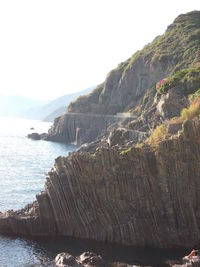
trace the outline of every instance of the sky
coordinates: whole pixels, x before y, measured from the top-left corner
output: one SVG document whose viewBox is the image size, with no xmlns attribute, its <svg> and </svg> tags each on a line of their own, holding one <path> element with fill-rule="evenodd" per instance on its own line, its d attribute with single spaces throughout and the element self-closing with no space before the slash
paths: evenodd
<svg viewBox="0 0 200 267">
<path fill-rule="evenodd" d="M 170 0 L 166 1 L 156 0 L 56 0 L 0 0 L 0 95 L 4 94 L 9 95 L 15 94 L 37 99 L 50 100 L 65 94 L 76 92 L 101 83 L 105 80 L 107 73 L 155 38 L 156 36 L 161 35 L 179 14 L 195 10 L 200 10 L 200 0 L 185 1 L 177 0 Z"/>
</svg>

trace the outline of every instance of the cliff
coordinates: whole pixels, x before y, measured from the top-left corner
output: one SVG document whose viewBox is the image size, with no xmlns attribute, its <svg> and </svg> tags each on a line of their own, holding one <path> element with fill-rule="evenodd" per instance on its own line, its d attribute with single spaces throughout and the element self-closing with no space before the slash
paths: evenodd
<svg viewBox="0 0 200 267">
<path fill-rule="evenodd" d="M 91 94 L 80 98 L 68 107 L 68 113 L 56 119 L 53 126 L 47 135 L 42 135 L 43 139 L 64 142 L 76 142 L 80 144 L 92 141 L 67 157 L 56 158 L 54 167 L 47 176 L 44 193 L 37 195 L 37 201 L 16 212 L 10 211 L 0 214 L 0 234 L 14 234 L 24 236 L 69 236 L 144 247 L 146 246 L 163 248 L 190 247 L 200 244 L 200 200 L 199 195 L 200 183 L 200 48 L 199 42 L 200 12 L 196 11 L 178 17 L 173 24 L 169 26 L 165 34 L 157 38 L 142 50 L 109 74 L 105 82 L 97 87 Z"/>
<path fill-rule="evenodd" d="M 67 113 L 56 119 L 55 122 L 46 139 L 67 143 L 77 141 L 77 131 L 79 131 L 78 143 L 90 142 L 95 140 L 108 132 L 108 127 L 113 124 L 116 129 L 121 122 L 112 121 L 103 123 L 104 115 L 115 115 L 119 112 L 130 112 L 139 118 L 132 124 L 131 129 L 140 130 L 142 121 L 143 130 L 148 132 L 149 128 L 154 128 L 157 124 L 152 122 L 147 124 L 144 122 L 150 117 L 160 117 L 160 115 L 157 116 L 157 109 L 154 108 L 154 98 L 157 94 L 155 88 L 156 83 L 182 69 L 194 67 L 200 62 L 200 11 L 194 11 L 192 12 L 178 16 L 173 23 L 169 26 L 164 34 L 155 38 L 155 40 L 136 53 L 126 61 L 118 65 L 118 67 L 110 72 L 107 76 L 105 82 L 100 85 L 90 94 L 79 98 L 68 106 Z M 101 114 L 102 118 L 101 122 L 96 121 L 96 114 Z M 84 121 L 84 125 L 82 122 L 82 114 L 85 114 Z M 129 128 L 128 122 L 125 128 Z"/>
<path fill-rule="evenodd" d="M 138 246 L 173 247 L 192 247 L 200 242 L 200 199 L 198 193 L 200 189 L 200 121 L 197 117 L 184 123 L 181 130 L 175 134 L 167 137 L 155 146 L 146 145 L 140 146 L 132 146 L 125 149 L 120 149 L 116 146 L 110 147 L 99 147 L 95 153 L 90 153 L 82 151 L 72 153 L 68 158 L 62 157 L 57 158 L 54 167 L 48 175 L 45 186 L 45 191 L 37 196 L 37 201 L 18 212 L 9 211 L 0 215 L 0 233 L 34 236 L 40 235 L 61 236 L 71 236 L 118 243 Z"/>
</svg>

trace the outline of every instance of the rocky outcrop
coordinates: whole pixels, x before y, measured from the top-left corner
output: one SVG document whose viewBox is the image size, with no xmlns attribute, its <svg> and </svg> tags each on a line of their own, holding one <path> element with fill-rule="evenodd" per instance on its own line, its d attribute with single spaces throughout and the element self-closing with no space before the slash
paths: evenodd
<svg viewBox="0 0 200 267">
<path fill-rule="evenodd" d="M 90 114 L 82 113 L 84 114 L 70 113 L 66 113 L 60 117 L 55 120 L 53 127 L 49 130 L 48 135 L 45 136 L 45 140 L 55 141 L 63 143 L 67 142 L 68 143 L 74 143 L 77 145 L 90 142 L 95 140 L 106 134 L 107 134 L 109 126 L 124 120 L 122 118 L 113 115 L 95 114 Z M 130 122 L 130 117 L 129 120 Z"/>
<path fill-rule="evenodd" d="M 74 267 L 81 267 L 85 266 L 81 264 L 76 258 L 71 255 L 67 253 L 63 253 L 65 252 L 61 253 L 60 253 L 56 256 L 55 261 L 55 265 L 59 267 L 69 267 L 67 266 Z"/>
<path fill-rule="evenodd" d="M 192 255 L 190 256 L 186 256 L 182 259 L 182 263 L 175 264 L 171 264 L 170 266 L 175 267 L 200 267 L 200 256 L 198 255 Z"/>
<path fill-rule="evenodd" d="M 173 118 L 175 116 L 179 116 L 180 114 L 182 109 L 188 106 L 189 102 L 187 98 L 183 93 L 182 87 L 178 87 L 176 88 L 172 88 L 168 93 L 161 96 L 159 100 L 157 105 L 157 109 L 161 116 L 165 119 Z"/>
<path fill-rule="evenodd" d="M 169 26 L 167 30 L 162 36 L 158 36 L 155 40 L 136 53 L 126 61 L 122 63 L 108 74 L 105 82 L 98 86 L 93 92 L 86 96 L 79 97 L 76 101 L 70 104 L 65 115 L 58 117 L 55 121 L 53 126 L 45 139 L 60 142 L 68 143 L 75 142 L 79 144 L 93 141 L 106 133 L 108 128 L 112 123 L 115 128 L 120 127 L 120 123 L 109 121 L 104 117 L 98 117 L 94 114 L 110 115 L 114 115 L 119 112 L 124 112 L 131 111 L 138 117 L 139 123 L 134 122 L 134 130 L 139 130 L 138 126 L 141 120 L 146 122 L 142 127 L 142 131 L 148 131 L 150 126 L 151 128 L 158 125 L 151 120 L 151 114 L 153 110 L 153 118 L 159 119 L 158 113 L 164 117 L 179 115 L 180 111 L 187 103 L 182 96 L 177 96 L 175 101 L 174 93 L 170 93 L 166 96 L 162 96 L 160 101 L 157 106 L 157 109 L 154 108 L 153 97 L 156 94 L 155 85 L 158 81 L 170 75 L 178 70 L 194 66 L 200 61 L 199 39 L 200 15 L 200 11 L 195 11 L 180 16 Z M 149 114 L 151 123 L 149 123 Z M 149 105 L 145 105 L 147 101 Z"/>
<path fill-rule="evenodd" d="M 45 235 L 62 236 L 69 236 L 143 247 L 147 246 L 160 247 L 192 247 L 200 242 L 200 200 L 199 196 L 200 186 L 200 120 L 196 118 L 184 123 L 182 130 L 161 142 L 155 147 L 144 145 L 140 147 L 129 146 L 122 150 L 117 147 L 98 147 L 95 153 L 86 152 L 82 150 L 70 154 L 68 158 L 62 157 L 57 158 L 54 167 L 48 175 L 45 186 L 45 192 L 37 196 L 37 201 L 16 213 L 12 211 L 0 214 L 0 234 L 13 234 L 29 236 Z"/>
<path fill-rule="evenodd" d="M 39 134 L 36 132 L 33 133 L 29 134 L 28 133 L 27 137 L 34 140 L 40 140 L 41 138 L 40 134 Z"/>
<path fill-rule="evenodd" d="M 51 266 L 66 267 L 88 267 L 92 266 L 99 267 L 129 267 L 133 266 L 125 263 L 115 262 L 107 262 L 103 260 L 101 256 L 96 254 L 92 252 L 85 252 L 80 255 L 81 256 L 75 257 L 74 257 L 68 253 L 62 252 L 57 255 L 54 262 L 53 261 Z M 137 266 L 135 264 L 134 267 L 139 267 L 141 266 Z"/>
<path fill-rule="evenodd" d="M 108 137 L 108 142 L 109 146 L 116 146 L 114 145 L 122 146 L 127 144 L 128 142 L 130 146 L 130 143 L 136 143 L 144 141 L 146 138 L 147 140 L 148 134 L 145 132 L 143 132 L 135 130 L 131 130 L 123 128 L 118 128 L 115 130 L 111 131 Z"/>
</svg>

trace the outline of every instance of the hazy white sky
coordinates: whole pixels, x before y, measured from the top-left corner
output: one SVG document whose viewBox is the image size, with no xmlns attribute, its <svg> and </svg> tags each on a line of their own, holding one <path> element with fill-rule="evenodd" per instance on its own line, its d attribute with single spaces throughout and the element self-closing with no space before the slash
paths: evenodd
<svg viewBox="0 0 200 267">
<path fill-rule="evenodd" d="M 152 40 L 158 35 L 163 33 L 168 25 L 181 13 L 185 13 L 194 10 L 200 10 L 200 0 L 169 0 L 165 1 L 159 0 L 56 0 L 0 0 L 0 94 L 17 94 L 40 99 L 52 99 L 64 94 L 75 92 L 97 84 L 103 82 L 107 73 L 121 62 L 127 59 L 136 51 Z"/>
</svg>

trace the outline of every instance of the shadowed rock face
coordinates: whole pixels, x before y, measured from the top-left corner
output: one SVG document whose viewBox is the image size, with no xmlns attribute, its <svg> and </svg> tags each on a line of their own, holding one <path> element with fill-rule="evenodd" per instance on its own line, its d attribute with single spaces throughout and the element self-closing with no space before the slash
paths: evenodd
<svg viewBox="0 0 200 267">
<path fill-rule="evenodd" d="M 144 146 L 140 148 L 131 147 L 124 152 L 115 147 L 101 148 L 93 154 L 81 151 L 73 153 L 67 158 L 63 157 L 56 158 L 54 167 L 47 177 L 44 192 L 37 196 L 37 201 L 22 210 L 16 212 L 12 211 L 0 214 L 0 234 L 13 234 L 29 236 L 46 235 L 71 236 L 138 246 L 173 247 L 192 247 L 200 242 L 200 200 L 199 195 L 200 187 L 200 122 L 197 118 L 185 123 L 181 132 L 159 143 L 158 147 Z"/>
<path fill-rule="evenodd" d="M 49 130 L 48 135 L 43 136 L 45 140 L 55 141 L 63 143 L 74 143 L 78 145 L 85 143 L 91 142 L 91 140 L 94 140 L 103 135 L 107 134 L 109 126 L 123 119 L 112 115 L 90 114 L 81 114 L 67 113 L 56 119 L 52 128 Z M 130 117 L 126 120 L 130 121 Z"/>
</svg>

